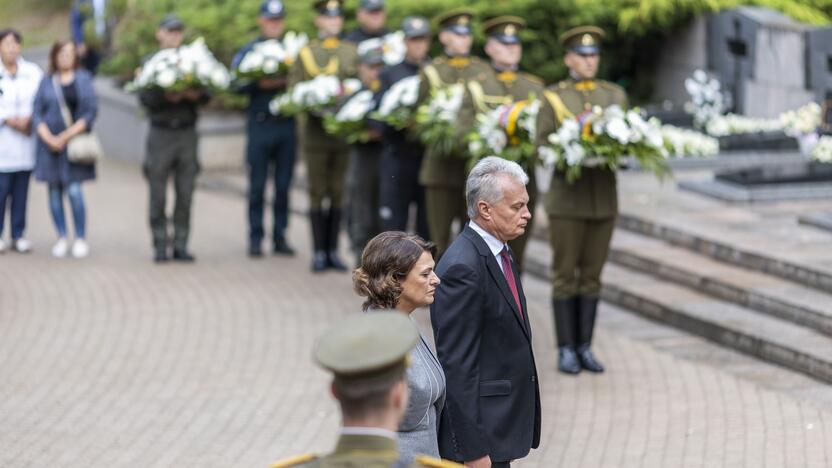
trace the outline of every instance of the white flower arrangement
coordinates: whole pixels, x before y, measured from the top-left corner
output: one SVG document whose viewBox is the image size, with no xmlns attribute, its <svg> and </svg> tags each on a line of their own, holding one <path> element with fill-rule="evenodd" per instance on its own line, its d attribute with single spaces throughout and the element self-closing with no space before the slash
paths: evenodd
<svg viewBox="0 0 832 468">
<path fill-rule="evenodd" d="M 825 136 L 820 137 L 817 143 L 811 151 L 810 155 L 813 160 L 823 163 L 832 163 L 832 136 Z"/>
<path fill-rule="evenodd" d="M 696 131 L 681 128 L 670 125 L 664 125 L 660 128 L 665 147 L 668 152 L 669 157 L 673 158 L 692 157 L 711 157 L 716 156 L 719 152 L 719 142 L 717 139 Z"/>
<path fill-rule="evenodd" d="M 633 110 L 626 111 L 615 105 L 604 109 L 596 107 L 573 118 L 564 120 L 557 132 L 550 134 L 547 138 L 548 144 L 537 149 L 544 165 L 553 166 L 566 173 L 567 181 L 572 182 L 580 177 L 582 167 L 602 166 L 616 171 L 626 156 L 633 156 L 644 169 L 651 170 L 661 178 L 669 172 L 667 164 L 668 153 L 661 131 L 660 122 L 656 119 L 646 120 L 637 112 Z"/>
<path fill-rule="evenodd" d="M 697 127 L 702 128 L 715 117 L 722 115 L 725 107 L 725 101 L 721 89 L 720 82 L 714 78 L 709 77 L 705 71 L 697 69 L 690 78 L 685 80 L 685 88 L 692 99 L 686 104 L 685 108 L 694 118 L 694 123 Z"/>
<path fill-rule="evenodd" d="M 205 45 L 204 39 L 200 37 L 190 44 L 174 49 L 164 49 L 153 55 L 142 67 L 135 79 L 126 86 L 127 90 L 134 91 L 153 88 L 169 91 L 181 91 L 189 89 L 202 88 L 224 90 L 228 88 L 231 78 L 230 74 L 224 65 L 219 62 Z"/>
<path fill-rule="evenodd" d="M 749 117 L 736 114 L 729 114 L 715 116 L 706 123 L 705 130 L 707 134 L 716 137 L 722 137 L 731 135 L 768 132 L 779 131 L 783 129 L 780 119 L 770 119 Z"/>
<path fill-rule="evenodd" d="M 362 56 L 365 51 L 373 49 L 381 49 L 383 52 L 384 63 L 387 65 L 394 65 L 403 61 L 406 53 L 406 49 L 404 40 L 405 36 L 403 31 L 396 31 L 377 38 L 367 39 L 358 44 L 358 54 Z"/>
<path fill-rule="evenodd" d="M 292 64 L 296 62 L 299 52 L 308 42 L 308 38 L 305 33 L 297 33 L 290 31 L 285 34 L 283 40 L 271 39 L 256 43 L 243 57 L 234 72 L 235 78 L 258 79 L 265 77 L 273 77 L 285 75 Z"/>
<path fill-rule="evenodd" d="M 353 78 L 342 80 L 332 75 L 319 75 L 313 79 L 298 83 L 285 93 L 274 98 L 270 103 L 270 111 L 276 115 L 292 116 L 304 112 L 320 115 L 326 112 L 330 112 L 340 98 L 351 95 L 358 91 L 361 87 L 360 81 Z"/>
<path fill-rule="evenodd" d="M 536 122 L 541 103 L 531 95 L 528 100 L 502 105 L 487 113 L 478 114 L 474 130 L 467 136 L 468 148 L 474 162 L 488 156 L 497 156 L 527 165 L 531 167 L 536 163 L 537 151 L 534 145 L 536 134 Z"/>
<path fill-rule="evenodd" d="M 822 109 L 820 105 L 814 102 L 811 102 L 795 110 L 785 112 L 780 115 L 779 120 L 786 134 L 793 137 L 801 137 L 799 136 L 815 133 L 822 122 Z"/>
<path fill-rule="evenodd" d="M 375 104 L 373 91 L 365 89 L 354 94 L 345 100 L 343 104 L 337 112 L 333 114 L 328 114 L 324 116 L 324 128 L 330 134 L 340 137 L 345 138 L 348 143 L 354 143 L 365 142 L 369 140 L 369 133 L 367 127 L 367 117 Z"/>
<path fill-rule="evenodd" d="M 430 100 L 417 108 L 415 117 L 416 133 L 424 144 L 437 154 L 446 156 L 452 154 L 457 147 L 455 132 L 458 117 L 464 94 L 463 84 L 455 84 L 432 90 Z"/>
<path fill-rule="evenodd" d="M 398 130 L 402 130 L 411 124 L 413 120 L 413 115 L 419 92 L 420 80 L 418 75 L 414 75 L 403 79 L 393 84 L 384 94 L 381 98 L 377 111 L 373 113 L 373 118 L 380 121 L 384 122 Z"/>
</svg>

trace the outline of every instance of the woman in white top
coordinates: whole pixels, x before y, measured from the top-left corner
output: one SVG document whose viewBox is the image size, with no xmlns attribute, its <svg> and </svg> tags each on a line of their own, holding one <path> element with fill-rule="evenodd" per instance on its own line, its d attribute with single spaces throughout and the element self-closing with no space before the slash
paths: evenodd
<svg viewBox="0 0 832 468">
<path fill-rule="evenodd" d="M 32 135 L 31 125 L 33 109 L 33 103 L 42 75 L 41 69 L 36 65 L 23 59 L 20 55 L 21 49 L 21 35 L 16 30 L 8 29 L 0 31 L 0 100 L 0 253 L 5 251 L 8 245 L 2 236 L 7 204 L 11 204 L 11 247 L 18 252 L 29 252 L 32 244 L 23 237 L 25 229 L 27 196 L 30 176 L 35 165 L 35 141 Z"/>
</svg>

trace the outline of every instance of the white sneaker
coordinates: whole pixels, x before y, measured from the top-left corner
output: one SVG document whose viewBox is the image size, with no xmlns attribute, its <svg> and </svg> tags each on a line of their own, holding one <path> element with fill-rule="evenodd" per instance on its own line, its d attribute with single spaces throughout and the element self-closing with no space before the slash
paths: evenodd
<svg viewBox="0 0 832 468">
<path fill-rule="evenodd" d="M 4 239 L 0 239 L 0 254 L 5 252 L 7 250 L 8 246 Z"/>
<path fill-rule="evenodd" d="M 84 239 L 76 239 L 73 244 L 71 252 L 74 258 L 86 258 L 89 254 L 89 247 L 87 243 L 86 243 Z"/>
<path fill-rule="evenodd" d="M 52 255 L 57 258 L 62 258 L 66 256 L 69 249 L 69 245 L 66 238 L 60 238 L 55 244 L 52 249 Z"/>
<path fill-rule="evenodd" d="M 32 248 L 32 243 L 28 240 L 24 238 L 19 238 L 13 242 L 13 248 L 19 253 L 29 253 Z"/>
</svg>

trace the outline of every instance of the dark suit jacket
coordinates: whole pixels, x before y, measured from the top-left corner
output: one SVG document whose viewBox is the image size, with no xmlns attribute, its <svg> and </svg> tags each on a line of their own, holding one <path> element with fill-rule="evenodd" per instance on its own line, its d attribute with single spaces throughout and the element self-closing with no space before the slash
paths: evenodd
<svg viewBox="0 0 832 468">
<path fill-rule="evenodd" d="M 525 319 L 521 319 L 513 297 L 497 261 L 480 235 L 467 226 L 442 257 L 436 271 L 441 280 L 430 310 L 438 357 L 444 369 L 447 382 L 447 397 L 439 428 L 439 446 L 441 457 L 461 462 L 476 459 L 488 454 L 494 462 L 521 459 L 539 445 L 541 423 L 539 389 L 525 299 L 515 263 L 513 268 Z"/>
</svg>

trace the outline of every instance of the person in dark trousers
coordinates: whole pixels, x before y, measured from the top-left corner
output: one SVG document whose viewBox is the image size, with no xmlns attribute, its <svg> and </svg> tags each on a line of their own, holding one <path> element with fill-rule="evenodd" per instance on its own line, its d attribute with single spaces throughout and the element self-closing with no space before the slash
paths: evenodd
<svg viewBox="0 0 832 468">
<path fill-rule="evenodd" d="M 237 91 L 248 95 L 246 160 L 249 179 L 248 203 L 249 236 L 248 253 L 251 258 L 262 258 L 262 242 L 264 235 L 264 193 L 269 175 L 273 175 L 274 185 L 272 243 L 273 254 L 294 255 L 294 251 L 287 241 L 285 233 L 288 226 L 289 212 L 289 191 L 296 159 L 295 119 L 291 117 L 276 116 L 269 112 L 269 104 L 274 95 L 286 91 L 289 79 L 284 76 L 275 76 L 241 84 Z M 258 43 L 272 39 L 282 40 L 285 30 L 284 20 L 285 8 L 281 0 L 265 0 L 261 6 L 258 20 L 261 36 L 239 49 L 232 62 L 232 69 L 236 68 L 245 56 Z"/>
<path fill-rule="evenodd" d="M 441 456 L 476 468 L 507 467 L 513 461 L 524 457 L 540 443 L 541 416 L 540 393 L 532 343 L 532 334 L 526 301 L 517 264 L 507 243 L 523 234 L 532 214 L 528 210 L 527 175 L 517 163 L 496 157 L 487 157 L 479 162 L 467 176 L 465 194 L 470 221 L 437 264 L 436 273 L 441 279 L 430 311 L 438 357 L 446 376 L 447 396 L 439 427 L 439 448 Z"/>
<path fill-rule="evenodd" d="M 345 35 L 344 39 L 355 44 L 360 50 L 362 42 L 366 40 L 385 36 L 389 31 L 385 26 L 386 21 L 385 0 L 361 0 L 359 6 L 356 16 L 359 26 Z"/>
<path fill-rule="evenodd" d="M 114 16 L 108 10 L 108 0 L 73 0 L 70 12 L 70 27 L 72 38 L 76 46 L 81 66 L 91 73 L 95 74 L 101 61 L 108 53 L 112 39 L 112 30 L 114 26 Z"/>
<path fill-rule="evenodd" d="M 174 225 L 172 258 L 177 261 L 192 262 L 196 259 L 187 249 L 190 229 L 192 197 L 199 168 L 197 156 L 198 138 L 196 127 L 199 106 L 208 102 L 211 97 L 205 91 L 192 89 L 180 92 L 168 92 L 154 89 L 142 91 L 139 96 L 141 104 L 146 108 L 150 122 L 150 129 L 147 140 L 147 151 L 143 170 L 149 185 L 149 219 L 153 240 L 154 262 L 164 262 L 170 259 L 170 240 L 166 210 L 166 199 L 168 180 L 173 177 L 176 197 L 172 219 Z M 161 49 L 176 48 L 182 45 L 184 24 L 178 16 L 169 13 L 163 19 L 155 33 Z"/>
<path fill-rule="evenodd" d="M 406 130 L 400 131 L 388 126 L 383 126 L 383 148 L 380 165 L 379 198 L 379 214 L 382 231 L 407 231 L 411 206 L 415 204 L 415 232 L 426 239 L 429 235 L 423 187 L 419 184 L 418 176 L 425 150 L 416 137 Z M 430 30 L 429 21 L 423 17 L 413 16 L 405 18 L 402 24 L 406 49 L 405 59 L 400 63 L 384 69 L 380 75 L 379 101 L 393 85 L 406 78 L 418 75 L 422 65 L 427 63 L 430 44 Z"/>
<path fill-rule="evenodd" d="M 369 120 L 369 141 L 350 144 L 350 166 L 348 170 L 347 185 L 349 193 L 349 204 L 350 216 L 349 231 L 357 266 L 361 264 L 361 255 L 368 241 L 381 231 L 379 216 L 379 166 L 382 150 L 380 126 Z M 362 91 L 373 91 L 375 100 L 379 86 L 378 76 L 384 64 L 383 49 L 379 48 L 367 48 L 359 54 L 358 76 L 362 83 Z"/>
</svg>

